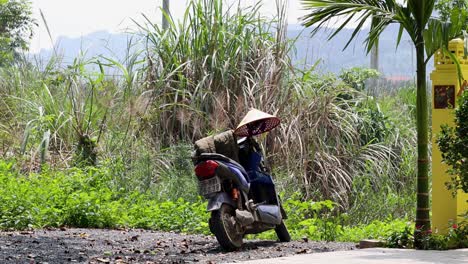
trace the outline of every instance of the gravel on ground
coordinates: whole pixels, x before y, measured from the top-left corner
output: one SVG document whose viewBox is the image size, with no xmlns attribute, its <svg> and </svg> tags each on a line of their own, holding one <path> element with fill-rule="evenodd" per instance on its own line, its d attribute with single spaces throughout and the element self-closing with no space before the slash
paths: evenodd
<svg viewBox="0 0 468 264">
<path fill-rule="evenodd" d="M 51 264 L 62 263 L 143 263 L 149 264 L 156 263 L 207 263 L 212 264 L 289 256 L 299 254 L 348 250 L 355 250 L 355 243 L 317 242 L 304 240 L 285 243 L 263 240 L 246 240 L 242 248 L 234 252 L 223 252 L 214 236 L 180 234 L 171 232 L 161 232 L 135 229 L 123 230 L 60 228 L 28 231 L 0 232 L 0 263 L 47 263 Z"/>
</svg>

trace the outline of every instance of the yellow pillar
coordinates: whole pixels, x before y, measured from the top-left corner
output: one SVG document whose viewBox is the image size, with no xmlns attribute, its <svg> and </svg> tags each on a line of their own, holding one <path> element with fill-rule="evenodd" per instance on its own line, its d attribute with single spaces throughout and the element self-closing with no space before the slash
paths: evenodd
<svg viewBox="0 0 468 264">
<path fill-rule="evenodd" d="M 459 215 L 468 210 L 468 206 L 466 202 L 468 199 L 468 195 L 462 192 L 458 192 L 457 196 L 453 197 L 451 191 L 447 190 L 445 183 L 450 181 L 450 175 L 446 172 L 448 167 L 442 163 L 441 153 L 435 141 L 437 136 L 441 130 L 441 125 L 445 124 L 453 126 L 454 118 L 454 112 L 453 108 L 456 107 L 457 95 L 459 94 L 460 88 L 456 66 L 450 58 L 439 51 L 434 56 L 435 70 L 431 73 L 432 87 L 432 230 L 443 234 L 447 232 L 449 224 L 461 221 Z M 468 77 L 468 59 L 464 59 L 464 47 L 462 39 L 456 39 L 449 42 L 449 51 L 458 57 L 464 77 Z M 465 86 L 468 82 L 463 80 L 461 85 Z"/>
</svg>

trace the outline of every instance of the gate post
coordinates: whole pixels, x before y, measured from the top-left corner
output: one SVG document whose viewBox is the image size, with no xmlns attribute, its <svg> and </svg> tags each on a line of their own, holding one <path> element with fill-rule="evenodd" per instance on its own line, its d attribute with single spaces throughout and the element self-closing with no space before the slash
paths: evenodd
<svg viewBox="0 0 468 264">
<path fill-rule="evenodd" d="M 450 181 L 450 176 L 447 172 L 448 166 L 442 162 L 441 153 L 436 143 L 436 139 L 441 130 L 441 125 L 446 124 L 450 126 L 454 126 L 454 110 L 458 96 L 462 90 L 460 84 L 456 66 L 449 56 L 445 56 L 440 50 L 434 56 L 434 64 L 435 68 L 430 77 L 432 81 L 432 230 L 443 234 L 447 233 L 449 225 L 460 221 L 459 215 L 465 212 L 468 208 L 467 203 L 468 195 L 460 191 L 454 198 L 451 191 L 447 189 L 445 183 Z M 468 58 L 464 58 L 464 44 L 462 39 L 456 39 L 449 42 L 449 51 L 457 57 L 460 63 L 463 76 L 468 77 Z M 462 80 L 462 86 L 468 85 L 467 80 Z"/>
</svg>

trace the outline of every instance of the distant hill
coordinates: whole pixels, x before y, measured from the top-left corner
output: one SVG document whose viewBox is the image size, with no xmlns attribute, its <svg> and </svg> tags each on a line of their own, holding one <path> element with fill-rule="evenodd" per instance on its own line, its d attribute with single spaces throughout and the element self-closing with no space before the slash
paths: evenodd
<svg viewBox="0 0 468 264">
<path fill-rule="evenodd" d="M 364 42 L 368 32 L 360 32 L 346 50 L 343 50 L 354 29 L 344 29 L 330 41 L 326 41 L 331 31 L 321 31 L 313 37 L 311 37 L 311 29 L 302 30 L 296 26 L 290 26 L 288 30 L 288 37 L 292 39 L 299 36 L 296 42 L 296 52 L 293 56 L 294 64 L 299 65 L 304 64 L 309 65 L 313 65 L 319 58 L 321 61 L 318 67 L 322 72 L 333 72 L 338 73 L 341 69 L 358 66 L 369 67 L 370 63 L 370 56 L 367 56 Z M 384 75 L 388 76 L 411 77 L 415 75 L 416 67 L 414 53 L 414 47 L 407 33 L 403 34 L 402 39 L 397 49 L 396 45 L 396 41 L 398 34 L 398 25 L 390 25 L 382 34 L 379 41 L 379 69 Z M 429 61 L 428 68 L 430 72 L 433 68 L 433 64 Z"/>
<path fill-rule="evenodd" d="M 138 36 L 127 34 L 118 34 L 110 33 L 107 31 L 97 31 L 90 34 L 77 38 L 73 38 L 62 36 L 60 36 L 55 44 L 55 48 L 57 53 L 62 56 L 65 63 L 71 63 L 81 52 L 87 59 L 95 56 L 102 56 L 120 60 L 124 59 L 128 51 L 128 47 L 131 43 L 135 44 L 137 42 Z M 46 59 L 51 57 L 56 52 L 52 49 L 43 49 L 35 55 Z"/>
<path fill-rule="evenodd" d="M 318 70 L 322 72 L 331 72 L 338 73 L 341 69 L 353 67 L 357 66 L 368 67 L 370 58 L 367 56 L 363 42 L 367 32 L 361 32 L 345 51 L 342 50 L 352 33 L 353 29 L 343 29 L 341 33 L 334 37 L 331 41 L 327 41 L 327 37 L 330 32 L 323 31 L 311 38 L 310 29 L 304 29 L 298 25 L 289 25 L 287 37 L 293 39 L 297 38 L 295 44 L 295 48 L 291 55 L 294 63 L 301 67 L 309 67 L 314 64 L 319 60 Z M 135 42 L 136 37 L 129 34 L 113 34 L 106 31 L 98 31 L 80 38 L 59 37 L 56 45 L 58 53 L 64 56 L 64 62 L 70 62 L 78 55 L 80 51 L 84 51 L 87 57 L 100 55 L 115 58 L 122 60 L 125 56 L 128 49 L 128 45 L 131 41 Z M 379 56 L 380 70 L 385 76 L 411 77 L 415 75 L 415 60 L 413 57 L 413 46 L 407 35 L 403 35 L 400 45 L 396 50 L 396 40 L 398 33 L 398 26 L 392 25 L 381 35 Z M 53 54 L 53 50 L 46 50 L 42 49 L 38 55 L 43 58 L 48 58 Z M 429 63 L 429 70 L 432 70 L 432 63 Z"/>
</svg>

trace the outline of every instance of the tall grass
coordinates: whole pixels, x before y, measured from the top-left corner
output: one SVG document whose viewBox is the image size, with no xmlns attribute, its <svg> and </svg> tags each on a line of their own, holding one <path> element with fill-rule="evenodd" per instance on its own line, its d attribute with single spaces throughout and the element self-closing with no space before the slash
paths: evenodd
<svg viewBox="0 0 468 264">
<path fill-rule="evenodd" d="M 305 199 L 330 199 L 339 203 L 344 211 L 360 203 L 356 199 L 356 195 L 362 186 L 356 186 L 359 179 L 365 178 L 372 187 L 367 193 L 384 193 L 387 187 L 397 191 L 398 182 L 408 183 L 408 179 L 412 178 L 414 171 L 404 172 L 401 176 L 400 171 L 410 165 L 404 162 L 405 156 L 400 156 L 401 152 L 408 148 L 414 143 L 414 132 L 411 123 L 401 125 L 413 132 L 402 135 L 388 121 L 386 115 L 380 111 L 376 100 L 353 88 L 342 80 L 333 76 L 316 76 L 310 72 L 305 72 L 299 80 L 297 97 L 291 101 L 291 105 L 283 115 L 286 119 L 275 137 L 276 150 L 274 158 L 276 166 L 283 166 L 288 176 L 287 182 L 303 190 Z M 409 155 L 414 154 L 412 150 Z"/>
<path fill-rule="evenodd" d="M 287 55 L 289 44 L 285 37 L 285 19 L 284 7 L 275 19 L 269 20 L 259 15 L 260 4 L 245 8 L 234 6 L 224 7 L 222 1 L 190 1 L 182 21 L 169 20 L 170 26 L 166 32 L 159 25 L 150 23 L 141 26 L 148 42 L 148 57 L 149 62 L 148 75 L 153 92 L 152 98 L 154 133 L 165 146 L 182 139 L 192 141 L 214 131 L 219 131 L 234 127 L 250 107 L 256 107 L 271 112 L 279 111 L 289 97 L 290 90 L 283 75 L 288 74 L 287 69 L 290 65 Z"/>
</svg>

